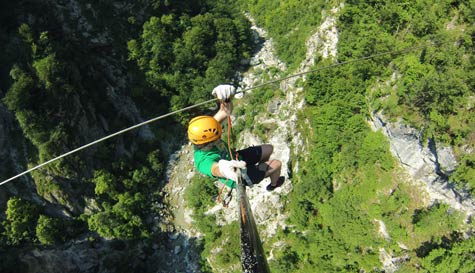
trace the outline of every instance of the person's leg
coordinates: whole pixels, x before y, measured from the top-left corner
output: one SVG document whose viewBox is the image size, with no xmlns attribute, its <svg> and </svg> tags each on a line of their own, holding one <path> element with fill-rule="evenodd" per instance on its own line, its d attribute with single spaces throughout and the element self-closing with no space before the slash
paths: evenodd
<svg viewBox="0 0 475 273">
<path fill-rule="evenodd" d="M 253 165 L 259 163 L 262 157 L 262 150 L 261 146 L 252 146 L 247 148 L 237 151 L 238 154 L 240 159 L 245 161 L 248 165 Z"/>
<path fill-rule="evenodd" d="M 273 152 L 273 146 L 269 144 L 262 144 L 264 145 L 255 146 L 247 148 L 243 150 L 237 151 L 242 158 L 247 164 L 247 174 L 254 184 L 258 183 L 266 177 L 270 177 L 271 183 L 267 186 L 268 190 L 272 190 L 275 188 L 280 186 L 284 181 L 284 177 L 280 177 L 281 169 L 281 161 L 274 159 L 270 160 L 270 157 Z"/>
<path fill-rule="evenodd" d="M 273 152 L 273 146 L 270 144 L 262 144 L 264 145 L 253 146 L 237 151 L 240 157 L 249 164 L 254 164 L 264 162 L 268 162 L 270 159 L 270 157 Z"/>
<path fill-rule="evenodd" d="M 273 186 L 276 186 L 281 172 L 281 161 L 273 159 L 266 162 L 263 162 L 258 165 L 258 169 L 261 171 L 265 172 L 263 177 L 269 177 Z"/>
<path fill-rule="evenodd" d="M 260 147 L 262 152 L 261 153 L 261 157 L 259 161 L 260 162 L 268 162 L 270 159 L 270 157 L 273 152 L 273 145 L 269 144 L 264 144 L 259 146 Z"/>
</svg>

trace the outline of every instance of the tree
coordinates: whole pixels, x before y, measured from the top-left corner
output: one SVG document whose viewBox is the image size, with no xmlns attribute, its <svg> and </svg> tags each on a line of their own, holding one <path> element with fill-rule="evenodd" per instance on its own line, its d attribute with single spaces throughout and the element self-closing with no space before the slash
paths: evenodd
<svg viewBox="0 0 475 273">
<path fill-rule="evenodd" d="M 38 222 L 36 228 L 36 235 L 40 243 L 44 245 L 53 245 L 57 242 L 62 242 L 65 238 L 64 227 L 60 219 L 53 218 L 43 215 L 39 215 Z"/>
<path fill-rule="evenodd" d="M 107 202 L 102 202 L 102 210 L 91 215 L 88 220 L 89 229 L 97 232 L 102 236 L 106 238 L 129 239 L 144 237 L 148 236 L 149 232 L 144 220 L 145 204 L 146 199 L 144 195 L 139 193 L 132 194 L 128 193 L 118 194 L 118 202 L 113 205 Z"/>
<path fill-rule="evenodd" d="M 204 99 L 209 95 L 209 91 L 218 84 L 225 82 L 232 82 L 236 70 L 240 68 L 242 59 L 249 58 L 253 42 L 249 24 L 242 14 L 231 13 L 218 7 L 224 3 L 213 2 L 209 11 L 206 4 L 201 13 L 194 14 L 185 9 L 181 14 L 179 9 L 173 11 L 178 12 L 154 17 L 144 24 L 143 33 L 139 38 L 128 41 L 129 59 L 136 61 L 138 65 L 145 73 L 148 82 L 163 96 L 169 101 L 171 109 L 177 109 Z M 161 6 L 169 6 L 165 3 L 156 2 Z"/>
<path fill-rule="evenodd" d="M 474 257 L 475 253 L 475 238 L 470 238 L 468 239 L 457 242 L 451 247 L 447 249 L 442 247 L 437 248 L 432 250 L 427 256 L 422 259 L 422 268 L 428 272 L 437 272 L 446 273 L 452 272 L 467 273 L 475 271 L 475 261 Z"/>
<path fill-rule="evenodd" d="M 39 207 L 34 204 L 24 200 L 18 197 L 13 197 L 8 200 L 7 205 L 6 216 L 6 220 L 2 224 L 4 228 L 4 234 L 7 238 L 9 244 L 15 246 L 22 244 L 20 243 L 33 242 L 35 239 L 35 228 L 38 217 L 39 211 Z"/>
<path fill-rule="evenodd" d="M 94 177 L 92 181 L 95 185 L 95 191 L 96 195 L 100 195 L 104 194 L 109 196 L 113 198 L 114 196 L 118 194 L 118 183 L 117 178 L 116 178 L 110 173 L 104 170 L 98 170 L 94 172 Z"/>
<path fill-rule="evenodd" d="M 467 186 L 472 193 L 475 193 L 475 155 L 471 154 L 472 155 L 468 154 L 461 158 L 460 163 L 455 172 L 451 175 L 450 179 L 460 186 L 460 187 Z"/>
</svg>

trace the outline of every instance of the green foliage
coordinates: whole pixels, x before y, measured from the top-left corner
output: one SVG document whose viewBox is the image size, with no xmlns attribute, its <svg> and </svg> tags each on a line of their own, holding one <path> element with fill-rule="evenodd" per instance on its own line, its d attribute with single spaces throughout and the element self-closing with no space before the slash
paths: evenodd
<svg viewBox="0 0 475 273">
<path fill-rule="evenodd" d="M 222 249 L 214 255 L 214 259 L 219 268 L 230 268 L 226 271 L 235 273 L 242 272 L 242 269 L 240 263 L 241 256 L 241 252 L 239 230 L 239 225 L 237 221 L 229 225 L 223 226 L 218 228 L 222 229 L 221 236 L 215 239 L 214 242 L 210 242 L 210 249 Z"/>
<path fill-rule="evenodd" d="M 377 53 L 423 44 L 428 46 L 412 53 L 384 55 L 366 61 L 324 70 L 309 76 L 303 86 L 308 107 L 301 115 L 301 127 L 308 141 L 309 155 L 298 154 L 299 172 L 292 175 L 293 189 L 287 205 L 290 215 L 289 226 L 277 235 L 284 247 L 275 249 L 271 268 L 277 272 L 377 272 L 381 266 L 377 252 L 381 246 L 394 254 L 407 253 L 412 257 L 400 272 L 473 272 L 473 240 L 456 240 L 445 244 L 446 236 L 459 228 L 459 216 L 441 205 L 424 208 L 415 188 L 397 184 L 399 174 L 388 150 L 388 144 L 381 133 L 370 131 L 367 125 L 368 109 L 375 106 L 391 117 L 403 116 L 405 121 L 424 129 L 424 135 L 466 149 L 473 147 L 475 120 L 473 113 L 475 82 L 473 46 L 475 7 L 473 0 L 453 1 L 369 1 L 349 0 L 338 13 L 338 61 L 347 61 Z M 0 93 L 7 108 L 14 113 L 24 134 L 35 147 L 30 152 L 29 162 L 44 161 L 97 137 L 96 132 L 116 130 L 132 123 L 118 106 L 124 101 L 110 101 L 129 96 L 134 100 L 142 115 L 152 115 L 205 100 L 216 83 L 232 82 L 236 70 L 241 68 L 241 60 L 249 58 L 252 47 L 250 24 L 232 1 L 175 1 L 153 0 L 147 8 L 139 1 L 127 0 L 120 11 L 111 1 L 80 3 L 82 14 L 93 28 L 89 38 L 77 33 L 61 30 L 76 25 L 58 18 L 53 6 L 43 1 L 4 1 L 0 3 L 0 39 L 4 50 L 0 60 Z M 98 203 L 97 210 L 81 217 L 87 221 L 89 229 L 107 238 L 131 239 L 149 237 L 150 202 L 156 199 L 155 191 L 159 190 L 165 161 L 154 145 L 143 145 L 128 135 L 114 143 L 106 144 L 77 157 L 53 164 L 43 171 L 35 172 L 34 177 L 39 193 L 44 196 L 54 192 L 65 206 L 69 197 L 63 190 L 74 187 L 80 188 L 74 195 L 86 194 Z M 296 1 L 242 0 L 238 1 L 273 38 L 279 55 L 293 71 L 305 56 L 305 42 L 321 23 L 324 12 L 339 4 L 335 1 Z M 211 182 L 196 177 L 185 197 L 195 210 L 196 227 L 203 233 L 202 271 L 211 270 L 206 260 L 212 256 L 213 264 L 237 271 L 239 252 L 236 222 L 229 226 L 217 226 L 215 215 L 205 214 L 217 192 Z M 6 218 L 2 223 L 5 245 L 15 246 L 36 241 L 48 245 L 63 241 L 59 234 L 65 226 L 57 219 L 41 215 L 36 205 L 13 197 L 7 204 Z M 268 128 L 254 124 L 254 116 L 267 110 L 264 103 L 275 97 L 275 88 L 269 86 L 255 91 L 250 102 L 241 110 L 246 119 L 238 126 L 255 129 L 264 137 Z M 460 165 L 451 178 L 454 183 L 473 192 L 473 155 L 460 156 Z M 9 271 L 18 261 L 2 253 L 1 271 Z M 376 219 L 383 221 L 391 238 L 387 240 L 378 235 Z M 125 270 L 132 257 L 128 256 L 118 265 L 111 265 L 112 269 Z M 317 67 L 328 65 L 333 61 L 318 59 Z M 129 155 L 115 160 L 119 150 L 126 150 Z M 386 82 L 395 70 L 396 79 L 386 86 Z M 20 20 L 39 17 L 28 25 Z M 399 250 L 399 241 L 408 246 L 408 250 Z M 107 32 L 105 43 L 96 38 Z M 112 264 L 115 259 L 107 257 L 106 264 Z M 160 125 L 173 126 L 168 120 Z M 85 126 L 91 130 L 80 132 Z M 72 179 L 76 184 L 65 184 Z"/>
<path fill-rule="evenodd" d="M 193 177 L 190 184 L 185 193 L 185 198 L 188 205 L 189 206 L 195 209 L 200 209 L 200 212 L 204 212 L 207 207 L 214 204 L 213 200 L 217 193 L 217 189 L 215 185 L 211 182 L 209 178 L 204 177 L 200 175 Z"/>
<path fill-rule="evenodd" d="M 100 171 L 95 171 L 93 180 L 92 180 L 95 185 L 95 191 L 96 195 L 107 194 L 110 196 L 116 196 L 118 193 L 116 189 L 115 190 L 116 184 L 117 184 L 113 175 L 103 170 L 98 170 Z"/>
<path fill-rule="evenodd" d="M 274 263 L 271 263 L 271 267 L 277 272 L 296 272 L 297 268 L 297 266 L 296 266 L 299 262 L 299 256 L 297 252 L 293 250 L 289 247 L 286 247 L 282 250 L 278 251 L 277 255 L 276 253 L 277 258 L 276 258 Z"/>
<path fill-rule="evenodd" d="M 4 230 L 4 234 L 7 239 L 7 243 L 10 245 L 17 246 L 23 243 L 33 242 L 35 239 L 35 228 L 37 220 L 38 220 L 39 208 L 38 206 L 34 204 L 17 197 L 14 197 L 9 199 L 7 203 L 6 218 L 2 223 Z"/>
<path fill-rule="evenodd" d="M 216 223 L 216 215 L 207 213 L 206 212 L 212 205 L 217 204 L 213 202 L 218 193 L 217 187 L 211 182 L 209 178 L 200 175 L 196 175 L 191 179 L 191 184 L 187 189 L 185 193 L 185 199 L 188 205 L 193 209 L 194 215 L 194 227 L 204 234 L 203 239 L 203 250 L 201 256 L 203 265 L 202 269 L 205 273 L 212 270 L 207 267 L 218 268 L 226 268 L 227 272 L 240 272 L 241 268 L 239 265 L 240 261 L 240 237 L 236 235 L 239 234 L 239 225 L 236 221 L 228 225 L 221 226 Z"/>
<path fill-rule="evenodd" d="M 257 25 L 264 28 L 273 39 L 278 56 L 290 66 L 290 71 L 297 67 L 298 65 L 305 57 L 306 50 L 305 43 L 321 22 L 322 12 L 323 8 L 328 8 L 329 4 L 325 1 L 306 0 L 302 1 L 291 0 L 283 1 L 261 0 L 250 1 L 243 0 L 239 1 L 245 10 L 250 12 L 252 16 L 256 21 Z"/>
<path fill-rule="evenodd" d="M 40 83 L 47 89 L 49 89 L 53 87 L 53 85 L 54 79 L 52 79 L 54 72 L 54 68 L 55 70 L 58 66 L 57 61 L 56 63 L 54 54 L 41 59 L 39 59 L 32 64 L 32 65 L 35 70 Z"/>
<path fill-rule="evenodd" d="M 26 108 L 31 105 L 31 96 L 29 90 L 33 89 L 35 85 L 34 80 L 17 66 L 15 66 L 10 72 L 11 78 L 15 81 L 10 90 L 6 95 L 3 100 L 5 104 L 10 110 L 17 111 Z"/>
<path fill-rule="evenodd" d="M 195 225 L 197 229 L 206 234 L 205 250 L 210 243 L 220 236 L 222 232 L 220 227 L 216 223 L 216 216 L 212 214 L 205 214 L 207 208 L 214 204 L 214 200 L 218 194 L 218 190 L 210 180 L 209 178 L 200 175 L 192 177 L 191 184 L 187 189 L 185 193 L 185 199 L 187 203 L 194 211 L 196 221 Z"/>
<path fill-rule="evenodd" d="M 358 158 L 361 163 L 370 166 L 375 164 L 379 167 L 384 170 L 391 170 L 394 166 L 394 160 L 392 156 L 387 152 L 389 145 L 387 138 L 380 132 L 375 133 L 373 132 L 368 132 L 368 133 L 363 140 L 361 148 L 355 156 Z"/>
<path fill-rule="evenodd" d="M 98 210 L 89 215 L 85 215 L 90 230 L 98 232 L 103 237 L 114 239 L 131 239 L 149 237 L 151 233 L 148 223 L 146 219 L 151 212 L 150 203 L 154 196 L 150 194 L 157 185 L 159 185 L 163 169 L 160 167 L 163 161 L 160 151 L 149 147 L 151 152 L 147 154 L 137 155 L 137 157 L 128 159 L 123 158 L 111 164 L 109 170 L 105 169 L 96 170 L 94 173 L 94 178 L 90 181 L 95 185 L 94 190 L 101 206 Z M 138 166 L 136 162 L 140 162 L 144 165 Z"/>
<path fill-rule="evenodd" d="M 387 49 L 406 47 L 415 43 L 426 45 L 423 49 L 394 58 L 394 68 L 400 76 L 397 81 L 395 90 L 389 98 L 381 97 L 385 113 L 394 117 L 401 115 L 413 126 L 425 129 L 424 135 L 454 145 L 459 145 L 466 141 L 465 137 L 472 132 L 466 125 L 461 130 L 461 125 L 474 123 L 472 119 L 466 112 L 470 107 L 467 98 L 473 94 L 473 64 L 470 60 L 473 56 L 471 39 L 466 37 L 467 33 L 459 28 L 453 18 L 457 18 L 457 8 L 465 9 L 468 3 L 420 1 L 411 5 L 402 5 L 396 1 L 387 2 L 383 5 L 357 4 L 365 7 L 363 13 L 357 13 L 362 16 L 357 19 L 353 15 L 356 11 L 363 10 L 356 6 L 345 9 L 341 17 L 342 29 L 349 29 L 341 33 L 339 50 L 343 55 L 352 56 L 356 55 L 354 37 L 361 37 L 357 43 L 365 46 L 360 48 L 367 55 L 373 52 L 388 50 L 373 48 L 377 46 L 392 46 Z M 372 27 L 371 36 L 377 39 L 386 35 L 387 39 L 380 42 L 365 38 L 368 26 Z M 424 14 L 416 7 L 430 7 Z M 454 27 L 448 29 L 442 26 L 454 23 Z M 360 26 L 359 22 L 364 23 L 366 27 Z M 461 21 L 470 19 L 464 17 Z M 472 33 L 473 29 L 467 32 Z"/>
<path fill-rule="evenodd" d="M 456 48 L 450 47 L 445 47 L 443 52 L 431 48 L 426 51 L 423 56 L 413 57 L 411 62 L 404 63 L 400 68 L 404 75 L 402 79 L 402 84 L 399 86 L 400 102 L 408 105 L 413 109 L 419 111 L 429 122 L 434 124 L 435 133 L 442 133 L 447 130 L 447 126 L 439 121 L 446 119 L 447 115 L 453 114 L 458 110 L 460 97 L 467 92 L 469 88 L 465 82 L 466 74 L 462 65 L 459 61 L 462 55 Z M 459 54 L 459 58 L 455 57 Z"/>
<path fill-rule="evenodd" d="M 128 42 L 129 53 L 129 59 L 135 60 L 147 77 L 148 82 L 163 96 L 170 98 L 172 109 L 177 109 L 206 99 L 209 95 L 209 91 L 218 84 L 232 81 L 235 72 L 240 66 L 241 59 L 250 58 L 250 51 L 252 47 L 252 39 L 249 22 L 240 13 L 229 13 L 229 9 L 221 10 L 219 1 L 213 9 L 208 10 L 204 9 L 200 14 L 190 14 L 186 11 L 173 13 L 167 13 L 152 18 L 144 24 L 141 36 Z M 232 4 L 225 2 L 232 10 Z"/>
<path fill-rule="evenodd" d="M 157 149 L 148 154 L 147 161 L 150 166 L 150 167 L 155 173 L 160 174 L 164 171 L 164 166 L 163 159 L 161 153 L 161 151 Z"/>
<path fill-rule="evenodd" d="M 52 218 L 44 215 L 40 215 L 36 227 L 36 235 L 40 243 L 44 245 L 53 245 L 58 242 L 63 242 L 65 239 L 64 227 L 65 227 L 60 219 Z"/>
<path fill-rule="evenodd" d="M 62 153 L 69 145 L 73 144 L 77 137 L 71 134 L 76 132 L 71 128 L 84 114 L 78 101 L 79 97 L 76 88 L 79 84 L 74 66 L 58 57 L 53 48 L 53 43 L 49 38 L 47 32 L 43 32 L 36 37 L 33 31 L 26 25 L 22 25 L 19 31 L 24 37 L 25 42 L 30 44 L 32 61 L 22 65 L 14 65 L 10 72 L 13 82 L 3 100 L 8 109 L 14 112 L 25 135 L 35 146 L 38 150 L 40 160 L 44 161 Z M 55 169 L 68 177 L 72 172 L 68 165 L 63 165 L 62 170 Z"/>
<path fill-rule="evenodd" d="M 117 203 L 113 205 L 107 202 L 102 202 L 103 211 L 94 214 L 89 217 L 88 222 L 90 230 L 99 232 L 97 233 L 106 238 L 130 239 L 142 237 L 147 237 L 149 233 L 146 225 L 141 216 L 143 214 L 145 207 L 145 196 L 139 193 L 132 195 L 128 193 L 119 194 Z"/>
<path fill-rule="evenodd" d="M 448 205 L 437 204 L 427 209 L 416 211 L 413 217 L 414 231 L 421 240 L 428 240 L 438 238 L 448 233 L 452 230 L 455 230 L 459 227 L 461 220 L 460 214 L 448 208 Z"/>
<path fill-rule="evenodd" d="M 301 170 L 294 182 L 294 187 L 289 206 L 291 223 L 295 225 L 297 232 L 305 233 L 305 236 L 294 236 L 284 234 L 289 246 L 281 255 L 292 257 L 293 264 L 278 263 L 277 267 L 289 269 L 283 272 L 312 272 L 316 266 L 318 272 L 335 271 L 350 272 L 360 270 L 371 270 L 379 265 L 379 252 L 374 249 L 382 242 L 375 231 L 374 218 L 380 218 L 384 212 L 372 208 L 374 202 L 381 200 L 378 196 L 379 191 L 390 184 L 394 163 L 389 151 L 389 144 L 381 133 L 372 132 L 366 122 L 367 103 L 361 93 L 364 82 L 361 73 L 367 73 L 363 68 L 350 71 L 355 75 L 343 78 L 333 78 L 334 72 L 311 75 L 304 89 L 307 100 L 313 106 L 306 110 L 311 112 L 311 130 L 307 131 L 312 148 L 308 159 L 302 162 Z"/>
<path fill-rule="evenodd" d="M 340 272 L 370 271 L 380 268 L 378 248 L 390 249 L 396 253 L 401 252 L 395 242 L 402 242 L 415 252 L 420 248 L 430 251 L 450 233 L 461 228 L 461 220 L 459 215 L 439 204 L 425 209 L 418 194 L 402 185 L 394 187 L 394 179 L 399 179 L 387 141 L 381 133 L 370 131 L 366 123 L 369 106 L 368 102 L 389 114 L 401 114 L 413 124 L 426 125 L 425 134 L 450 143 L 460 143 L 470 133 L 466 126 L 474 122 L 469 114 L 467 97 L 470 93 L 473 66 L 465 62 L 464 54 L 470 56 L 468 48 L 453 41 L 466 40 L 459 31 L 441 31 L 454 14 L 453 8 L 460 3 L 423 1 L 411 4 L 394 1 L 351 1 L 346 3 L 339 17 L 339 35 L 338 58 L 340 62 L 416 44 L 418 39 L 433 39 L 438 47 L 427 47 L 421 53 L 405 54 L 400 57 L 387 55 L 348 65 L 321 70 L 317 73 L 309 75 L 304 87 L 304 94 L 308 107 L 300 114 L 301 120 L 309 119 L 310 127 L 302 122 L 300 126 L 305 133 L 311 148 L 309 156 L 299 155 L 299 172 L 293 179 L 293 190 L 289 202 L 290 223 L 296 227 L 280 234 L 288 246 L 277 255 L 277 259 L 288 257 L 290 261 L 273 263 L 273 268 L 279 268 L 279 272 Z M 377 80 L 389 78 L 395 65 L 400 74 L 391 86 L 378 90 Z M 460 180 L 469 180 L 471 164 L 467 162 L 467 170 L 462 160 L 461 169 L 452 178 Z M 378 233 L 378 225 L 374 219 L 380 219 L 385 223 L 391 240 L 384 240 Z M 406 269 L 412 272 L 416 270 L 418 262 L 417 257 Z M 420 9 L 428 5 L 427 16 L 422 16 Z M 323 67 L 332 63 L 324 60 L 315 66 Z M 454 138 L 454 131 L 459 135 Z"/>
<path fill-rule="evenodd" d="M 475 155 L 469 154 L 463 157 L 460 161 L 460 163 L 456 170 L 450 178 L 454 182 L 461 187 L 467 187 L 472 194 L 475 193 Z"/>
<path fill-rule="evenodd" d="M 470 239 L 460 241 L 455 243 L 451 248 L 445 248 L 441 247 L 433 249 L 427 256 L 422 259 L 422 264 L 423 272 L 439 272 L 443 273 L 447 272 L 457 272 L 464 273 L 473 272 L 475 269 L 475 260 L 472 258 L 475 254 L 475 242 L 474 238 L 468 238 Z"/>
<path fill-rule="evenodd" d="M 141 118 L 180 108 L 185 104 L 193 104 L 210 96 L 209 92 L 217 83 L 232 82 L 236 70 L 243 68 L 244 60 L 249 58 L 253 44 L 249 22 L 231 1 L 152 1 L 148 3 L 126 0 L 121 5 L 108 1 L 78 3 L 82 18 L 80 24 L 71 17 L 70 10 L 43 1 L 28 3 L 21 1 L 0 4 L 0 42 L 4 45 L 0 60 L 0 97 L 10 111 L 16 116 L 23 134 L 31 143 L 27 161 L 32 165 L 43 162 L 107 134 L 134 124 Z M 64 238 L 58 235 L 58 230 L 66 233 L 66 239 L 77 235 L 71 229 L 81 232 L 93 231 L 106 238 L 123 240 L 148 238 L 151 234 L 151 203 L 161 202 L 161 187 L 166 158 L 158 148 L 179 129 L 167 130 L 178 125 L 173 119 L 157 122 L 158 126 L 150 128 L 157 137 L 144 144 L 144 134 L 129 133 L 49 165 L 32 174 L 39 194 L 57 205 L 63 205 L 77 216 L 82 208 L 87 208 L 74 229 L 59 220 L 48 216 L 33 214 L 27 223 L 16 218 L 5 220 L 2 230 L 10 245 L 32 242 L 36 233 L 39 243 L 46 245 L 61 243 Z M 214 228 L 211 216 L 202 225 L 219 235 L 219 229 Z M 24 18 L 41 18 L 41 20 L 29 20 L 26 24 Z M 88 230 L 80 228 L 87 225 Z"/>
</svg>

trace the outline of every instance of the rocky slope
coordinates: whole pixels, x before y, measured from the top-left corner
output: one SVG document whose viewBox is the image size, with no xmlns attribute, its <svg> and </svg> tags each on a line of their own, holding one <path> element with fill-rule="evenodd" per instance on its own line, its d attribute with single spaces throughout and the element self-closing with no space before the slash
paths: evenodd
<svg viewBox="0 0 475 273">
<path fill-rule="evenodd" d="M 447 176 L 456 169 L 457 163 L 450 147 L 441 147 L 432 140 L 424 141 L 420 138 L 420 132 L 405 125 L 402 121 L 394 122 L 389 122 L 385 116 L 381 113 L 373 113 L 371 117 L 370 124 L 374 131 L 382 131 L 389 141 L 391 153 L 399 162 L 405 172 L 400 176 L 405 178 L 405 182 L 420 190 L 424 195 L 422 198 L 427 206 L 437 203 L 443 203 L 447 204 L 454 209 L 464 213 L 466 222 L 470 222 L 475 210 L 475 202 L 468 193 L 457 189 L 449 183 Z M 410 256 L 395 257 L 389 254 L 384 248 L 380 248 L 380 259 L 383 265 L 384 270 L 389 273 L 396 272 L 401 261 L 408 260 Z M 387 232 L 383 221 L 375 219 L 375 221 L 379 226 L 380 234 L 387 240 L 392 239 Z M 404 245 L 400 245 L 401 249 L 405 249 Z"/>
<path fill-rule="evenodd" d="M 298 162 L 292 162 L 293 154 L 303 152 L 305 142 L 297 131 L 297 111 L 303 107 L 304 101 L 301 95 L 301 89 L 295 86 L 297 77 L 285 81 L 280 84 L 280 89 L 285 93 L 284 97 L 268 102 L 267 113 L 261 113 L 254 118 L 254 122 L 268 125 L 268 127 L 273 128 L 268 136 L 268 142 L 274 146 L 274 152 L 272 157 L 282 161 L 282 174 L 286 179 L 284 186 L 268 193 L 265 188 L 269 182 L 268 178 L 247 191 L 253 213 L 260 232 L 261 240 L 265 241 L 276 233 L 277 229 L 285 226 L 286 215 L 283 210 L 285 204 L 282 200 L 292 189 L 291 173 L 298 167 Z M 185 145 L 177 152 L 168 169 L 169 177 L 166 189 L 168 198 L 167 199 L 174 211 L 174 222 L 179 236 L 184 233 L 188 239 L 199 237 L 199 233 L 193 230 L 191 213 L 184 203 L 184 193 L 189 179 L 196 174 L 191 163 L 193 159 L 191 145 Z M 258 39 L 264 41 L 259 50 L 251 60 L 251 69 L 243 75 L 241 85 L 243 89 L 249 88 L 262 83 L 262 73 L 267 73 L 271 67 L 285 72 L 286 67 L 274 54 L 272 40 L 267 38 L 265 30 L 254 25 L 253 28 Z M 334 15 L 338 12 L 337 8 L 329 12 L 318 31 L 310 38 L 307 44 L 307 57 L 302 63 L 299 69 L 295 74 L 306 71 L 314 64 L 314 57 L 317 51 L 325 57 L 334 57 L 336 53 L 337 35 Z M 218 204 L 207 212 L 218 216 L 218 222 L 223 225 L 237 220 L 237 198 L 234 191 L 233 201 L 227 209 Z M 250 131 L 244 130 L 239 136 L 237 149 L 249 146 L 263 144 L 262 140 Z M 185 255 L 190 256 L 186 241 L 177 240 L 177 245 Z M 190 269 L 196 266 L 192 260 L 188 260 L 188 268 Z M 252 91 L 245 94 L 245 96 L 253 96 Z M 233 116 L 233 121 L 238 117 Z M 221 248 L 214 251 L 222 251 Z"/>
</svg>

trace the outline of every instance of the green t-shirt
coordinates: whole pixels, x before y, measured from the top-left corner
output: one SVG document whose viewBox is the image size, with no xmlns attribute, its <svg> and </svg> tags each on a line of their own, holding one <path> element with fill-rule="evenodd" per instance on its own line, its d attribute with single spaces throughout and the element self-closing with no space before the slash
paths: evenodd
<svg viewBox="0 0 475 273">
<path fill-rule="evenodd" d="M 213 176 L 211 171 L 212 165 L 222 159 L 228 160 L 230 159 L 228 151 L 225 145 L 222 141 L 219 141 L 209 149 L 202 150 L 195 147 L 194 150 L 194 164 L 198 171 L 210 177 L 215 178 L 215 176 Z M 236 186 L 234 181 L 227 179 L 221 178 L 220 181 L 230 188 L 235 188 Z"/>
</svg>

